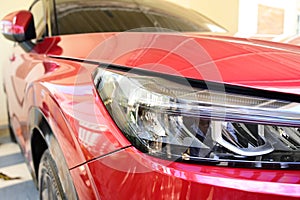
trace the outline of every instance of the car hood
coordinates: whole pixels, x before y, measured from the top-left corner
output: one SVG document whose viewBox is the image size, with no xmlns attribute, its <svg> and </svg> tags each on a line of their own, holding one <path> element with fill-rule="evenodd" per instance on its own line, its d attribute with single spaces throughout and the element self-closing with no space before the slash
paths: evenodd
<svg viewBox="0 0 300 200">
<path fill-rule="evenodd" d="M 123 33 L 103 33 L 71 35 L 67 35 L 58 37 L 48 38 L 36 46 L 34 50 L 40 53 L 45 53 L 52 57 L 77 60 L 89 62 L 94 62 L 111 65 L 117 65 L 174 75 L 193 79 L 209 81 L 264 90 L 274 91 L 295 94 L 300 94 L 300 48 L 295 46 L 251 39 L 244 39 L 225 36 L 205 34 L 185 33 L 147 33 L 125 32 Z M 43 48 L 47 45 L 47 49 Z"/>
</svg>

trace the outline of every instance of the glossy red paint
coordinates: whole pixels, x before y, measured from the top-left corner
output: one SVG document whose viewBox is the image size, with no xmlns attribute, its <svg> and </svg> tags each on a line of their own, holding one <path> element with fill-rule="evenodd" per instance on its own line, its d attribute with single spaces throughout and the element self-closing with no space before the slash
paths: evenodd
<svg viewBox="0 0 300 200">
<path fill-rule="evenodd" d="M 12 38 L 13 38 L 19 41 L 23 40 L 26 30 L 31 26 L 33 22 L 33 18 L 32 14 L 29 11 L 23 10 L 15 12 L 14 12 L 4 17 L 4 18 L 1 22 L 0 28 L 1 26 L 1 31 L 4 35 L 7 38 L 13 40 Z"/>
<path fill-rule="evenodd" d="M 112 155 L 90 162 L 89 166 L 91 173 L 98 188 L 100 198 L 109 199 L 118 199 L 122 198 L 127 199 L 139 199 L 143 198 L 150 199 L 242 199 L 298 199 L 299 195 L 300 171 L 260 170 L 229 168 L 195 165 L 164 161 L 139 153 L 133 148 L 127 148 Z"/>
<path fill-rule="evenodd" d="M 300 195 L 300 172 L 289 170 L 267 170 L 215 167 L 164 161 L 141 153 L 130 144 L 113 122 L 94 89 L 91 74 L 97 65 L 73 61 L 68 58 L 116 64 L 198 79 L 202 79 L 269 90 L 280 90 L 284 92 L 299 94 L 298 74 L 299 54 L 296 48 L 285 51 L 280 47 L 270 47 L 255 41 L 242 41 L 230 38 L 213 38 L 209 36 L 192 36 L 182 35 L 130 33 L 119 35 L 109 33 L 107 34 L 75 35 L 49 38 L 38 44 L 31 53 L 16 53 L 16 59 L 12 62 L 12 66 L 6 75 L 5 85 L 10 104 L 10 109 L 14 128 L 19 137 L 19 141 L 27 159 L 32 160 L 31 155 L 30 139 L 31 133 L 27 131 L 28 112 L 32 106 L 40 109 L 54 132 L 74 181 L 79 197 L 83 199 L 119 199 L 140 198 L 153 199 L 180 199 L 184 198 L 193 199 L 271 199 L 298 199 Z M 115 43 L 114 47 L 98 54 L 104 42 Z M 125 36 L 127 40 L 125 49 L 123 40 Z M 33 163 L 31 162 L 32 171 L 34 171 Z"/>
<path fill-rule="evenodd" d="M 60 45 L 65 47 L 62 54 L 50 53 L 48 55 L 85 59 L 103 63 L 125 65 L 123 66 L 133 67 L 191 78 L 230 84 L 255 88 L 273 91 L 280 91 L 286 93 L 300 94 L 298 87 L 299 83 L 298 75 L 300 62 L 298 58 L 300 48 L 295 46 L 255 40 L 238 39 L 230 37 L 222 37 L 207 35 L 192 35 L 160 34 L 147 34 L 129 33 L 109 34 L 90 34 L 84 37 L 77 35 L 60 37 Z M 114 52 L 105 48 L 112 45 L 116 45 L 122 47 Z M 74 40 L 83 42 L 73 43 Z M 75 52 L 74 49 L 80 49 Z"/>
<path fill-rule="evenodd" d="M 15 52 L 16 57 L 5 76 L 5 88 L 10 102 L 9 107 L 12 123 L 26 157 L 31 163 L 32 172 L 34 168 L 31 155 L 31 135 L 28 116 L 30 109 L 34 107 L 40 110 L 52 129 L 54 133 L 72 176 L 74 184 L 80 199 L 143 199 L 254 199 L 300 199 L 300 172 L 295 170 L 266 170 L 238 168 L 217 167 L 165 161 L 145 155 L 135 149 L 119 130 L 109 115 L 94 89 L 91 74 L 98 65 L 80 61 L 96 61 L 102 63 L 115 64 L 138 68 L 196 79 L 213 81 L 217 82 L 296 94 L 300 94 L 299 85 L 299 48 L 291 46 L 273 45 L 252 41 L 220 37 L 215 38 L 205 35 L 189 35 L 138 33 L 104 33 L 99 34 L 73 35 L 49 38 L 40 43 L 28 54 L 16 47 Z"/>
</svg>

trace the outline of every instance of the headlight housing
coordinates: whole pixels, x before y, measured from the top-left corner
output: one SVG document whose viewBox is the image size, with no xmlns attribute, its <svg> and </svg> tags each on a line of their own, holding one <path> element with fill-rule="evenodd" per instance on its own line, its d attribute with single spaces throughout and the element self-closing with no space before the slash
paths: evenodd
<svg viewBox="0 0 300 200">
<path fill-rule="evenodd" d="M 241 94 L 246 92 L 231 91 L 222 84 L 191 80 L 167 75 L 158 74 L 141 70 L 117 70 L 99 67 L 93 75 L 95 86 L 105 106 L 116 124 L 133 145 L 141 151 L 161 158 L 187 162 L 197 162 L 222 166 L 283 168 L 298 169 L 300 165 L 300 109 L 300 104 L 286 100 Z"/>
</svg>

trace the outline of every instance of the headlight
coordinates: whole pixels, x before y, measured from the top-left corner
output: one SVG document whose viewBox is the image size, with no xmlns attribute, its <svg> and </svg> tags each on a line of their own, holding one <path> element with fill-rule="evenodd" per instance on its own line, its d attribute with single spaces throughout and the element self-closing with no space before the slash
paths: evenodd
<svg viewBox="0 0 300 200">
<path fill-rule="evenodd" d="M 140 71 L 133 70 L 129 72 L 111 70 L 98 68 L 94 75 L 96 88 L 104 104 L 115 122 L 120 129 L 136 148 L 146 153 L 166 159 L 174 159 L 178 161 L 193 162 L 200 162 L 208 164 L 234 166 L 280 168 L 300 168 L 300 133 L 298 128 L 300 124 L 300 104 L 284 100 L 279 100 L 251 95 L 241 94 L 237 92 L 231 93 L 219 84 L 208 86 L 200 82 L 188 80 L 182 78 L 152 73 L 144 73 Z"/>
</svg>

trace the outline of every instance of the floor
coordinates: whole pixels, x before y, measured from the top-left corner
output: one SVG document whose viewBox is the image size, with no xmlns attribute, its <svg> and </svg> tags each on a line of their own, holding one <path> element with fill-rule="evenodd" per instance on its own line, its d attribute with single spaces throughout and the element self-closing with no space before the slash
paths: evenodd
<svg viewBox="0 0 300 200">
<path fill-rule="evenodd" d="M 7 200 L 5 199 L 14 200 L 35 200 L 39 199 L 38 196 L 38 192 L 32 180 L 32 178 L 26 165 L 23 157 L 17 144 L 11 142 L 10 139 L 8 129 L 4 128 L 0 129 L 0 199 Z"/>
</svg>

